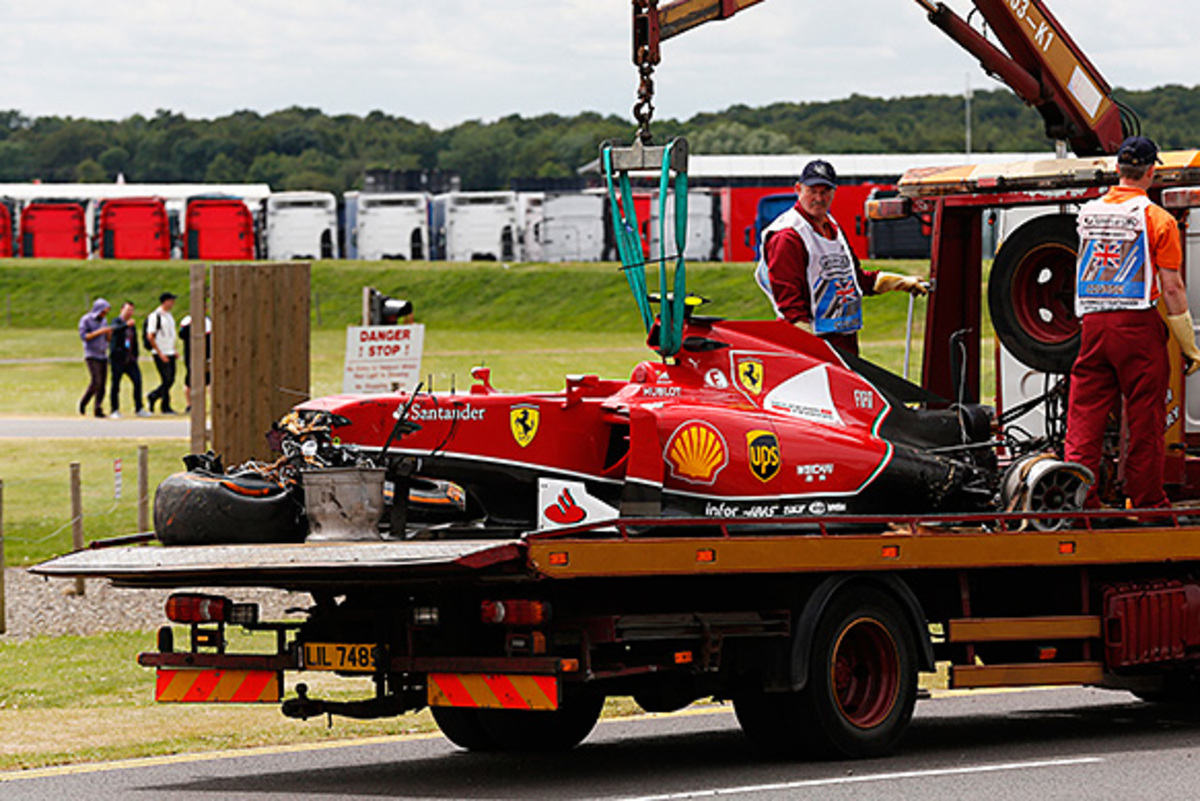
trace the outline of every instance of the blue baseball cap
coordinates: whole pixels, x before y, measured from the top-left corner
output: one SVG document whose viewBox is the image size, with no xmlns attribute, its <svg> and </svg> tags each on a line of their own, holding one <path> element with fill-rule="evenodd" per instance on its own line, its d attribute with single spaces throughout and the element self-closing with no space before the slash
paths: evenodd
<svg viewBox="0 0 1200 801">
<path fill-rule="evenodd" d="M 809 186 L 821 185 L 829 187 L 836 187 L 836 172 L 833 166 L 827 161 L 816 159 L 808 163 L 803 170 L 798 183 Z"/>
<path fill-rule="evenodd" d="M 1143 136 L 1130 136 L 1123 141 L 1117 152 L 1117 163 L 1134 166 L 1146 166 L 1156 163 L 1162 163 L 1158 156 L 1158 147 L 1150 138 Z"/>
</svg>

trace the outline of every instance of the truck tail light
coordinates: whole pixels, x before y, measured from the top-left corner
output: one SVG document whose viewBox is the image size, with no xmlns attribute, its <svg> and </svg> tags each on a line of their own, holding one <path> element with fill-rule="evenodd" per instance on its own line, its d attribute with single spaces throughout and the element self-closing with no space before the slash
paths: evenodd
<svg viewBox="0 0 1200 801">
<path fill-rule="evenodd" d="M 237 604 L 225 597 L 190 593 L 177 593 L 169 597 L 166 606 L 166 615 L 171 622 L 188 624 L 213 622 L 247 626 L 257 625 L 259 618 L 259 606 L 254 603 Z"/>
<path fill-rule="evenodd" d="M 897 197 L 871 200 L 866 204 L 867 218 L 873 221 L 903 219 L 911 215 L 911 201 L 907 198 Z"/>
<path fill-rule="evenodd" d="M 503 624 L 515 626 L 531 626 L 543 624 L 549 620 L 550 616 L 549 604 L 541 601 L 525 600 L 484 600 L 481 605 L 481 622 L 491 624 Z"/>
<path fill-rule="evenodd" d="M 225 597 L 187 593 L 178 593 L 170 596 L 166 604 L 166 615 L 172 622 L 183 623 L 226 622 L 232 602 Z"/>
</svg>

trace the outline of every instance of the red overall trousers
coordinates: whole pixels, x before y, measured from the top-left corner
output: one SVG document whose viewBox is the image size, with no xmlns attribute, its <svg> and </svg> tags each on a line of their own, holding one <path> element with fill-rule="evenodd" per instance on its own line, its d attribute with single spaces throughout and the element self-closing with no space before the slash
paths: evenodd
<svg viewBox="0 0 1200 801">
<path fill-rule="evenodd" d="M 1165 443 L 1166 394 L 1169 382 L 1169 363 L 1167 349 L 1168 330 L 1156 308 L 1138 310 L 1098 311 L 1083 315 L 1081 350 L 1072 369 L 1064 459 L 1087 466 L 1098 478 L 1104 431 L 1109 414 L 1119 397 L 1124 397 L 1128 429 L 1128 446 L 1124 461 L 1125 493 L 1135 508 L 1152 508 L 1170 505 L 1163 487 Z M 1099 505 L 1094 484 L 1084 504 L 1093 509 Z"/>
</svg>

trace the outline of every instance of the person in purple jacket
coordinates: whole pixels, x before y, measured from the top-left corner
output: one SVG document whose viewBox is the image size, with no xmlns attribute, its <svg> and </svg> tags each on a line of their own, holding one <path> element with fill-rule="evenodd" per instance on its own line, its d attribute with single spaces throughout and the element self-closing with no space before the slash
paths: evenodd
<svg viewBox="0 0 1200 801">
<path fill-rule="evenodd" d="M 87 403 L 94 397 L 94 415 L 99 418 L 105 417 L 102 407 L 108 368 L 108 340 L 113 329 L 105 321 L 110 305 L 104 298 L 96 298 L 90 311 L 81 317 L 78 326 L 79 335 L 83 343 L 85 362 L 89 371 L 90 383 L 78 406 L 80 414 L 86 414 Z"/>
</svg>

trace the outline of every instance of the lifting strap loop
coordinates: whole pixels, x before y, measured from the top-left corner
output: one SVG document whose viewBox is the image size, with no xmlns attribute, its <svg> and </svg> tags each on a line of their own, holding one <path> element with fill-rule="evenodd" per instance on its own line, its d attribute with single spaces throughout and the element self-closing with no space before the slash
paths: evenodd
<svg viewBox="0 0 1200 801">
<path fill-rule="evenodd" d="M 601 161 L 609 197 L 614 235 L 622 266 L 648 334 L 654 323 L 646 281 L 644 248 L 633 200 L 630 172 L 659 168 L 659 292 L 661 301 L 658 352 L 666 358 L 677 354 L 681 348 L 686 299 L 686 273 L 684 256 L 687 234 L 687 141 L 679 137 L 664 147 L 646 146 L 636 139 L 631 148 L 618 148 L 608 141 L 601 146 Z M 675 261 L 673 287 L 669 280 L 667 264 L 669 258 L 666 231 L 667 203 L 674 170 Z"/>
</svg>

